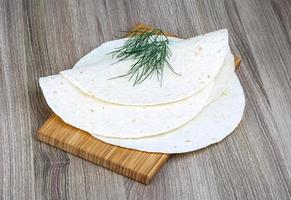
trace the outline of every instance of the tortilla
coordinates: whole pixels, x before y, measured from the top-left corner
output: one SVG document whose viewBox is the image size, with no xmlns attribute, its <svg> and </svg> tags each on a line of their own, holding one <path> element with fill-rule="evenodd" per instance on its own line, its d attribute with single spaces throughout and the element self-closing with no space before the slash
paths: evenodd
<svg viewBox="0 0 291 200">
<path fill-rule="evenodd" d="M 201 111 L 205 104 L 213 86 L 212 84 L 204 90 L 193 97 L 181 102 L 178 102 L 173 105 L 169 104 L 161 106 L 142 107 L 122 106 L 101 101 L 85 94 L 73 86 L 65 79 L 60 75 L 55 75 L 40 79 L 40 85 L 46 100 L 48 104 L 55 113 L 67 123 L 83 130 L 105 136 L 125 138 L 135 138 L 148 136 L 162 133 L 176 128 L 188 122 L 197 114 Z"/>
<path fill-rule="evenodd" d="M 67 123 L 71 125 L 94 134 L 101 135 L 106 137 L 125 138 L 137 138 L 151 136 L 161 134 L 181 127 L 195 117 L 205 106 L 219 97 L 225 88 L 227 83 L 234 71 L 234 59 L 228 47 L 226 56 L 224 56 L 224 61 L 217 76 L 204 88 L 197 93 L 188 98 L 169 104 L 145 106 L 129 106 L 117 104 L 113 104 L 88 95 L 82 90 L 67 79 L 62 76 L 57 75 L 40 79 L 40 84 L 47 102 L 54 112 L 59 116 Z M 104 63 L 113 60 L 109 59 L 107 53 L 111 51 L 125 41 L 123 39 L 106 43 L 97 48 L 80 60 L 75 67 L 80 72 L 78 77 L 86 77 L 83 72 L 89 68 L 90 64 L 94 63 Z M 183 41 L 180 39 L 170 38 L 173 41 Z M 91 82 L 89 78 L 86 82 Z M 203 39 L 197 39 L 198 42 Z M 93 57 L 97 58 L 94 61 Z M 202 38 L 205 36 L 199 36 Z"/>
<path fill-rule="evenodd" d="M 116 63 L 116 60 L 107 55 L 102 57 L 98 62 L 89 62 L 93 64 L 85 67 L 79 67 L 61 72 L 61 74 L 75 86 L 85 93 L 96 98 L 107 102 L 124 105 L 133 105 L 137 106 L 152 105 L 157 105 L 171 103 L 183 100 L 195 94 L 204 88 L 212 82 L 222 66 L 226 56 L 229 51 L 227 30 L 224 29 L 185 40 L 170 39 L 169 47 L 172 54 L 169 61 L 171 65 L 179 76 L 175 74 L 165 66 L 162 86 L 154 75 L 151 79 L 147 79 L 140 84 L 133 87 L 133 83 L 128 81 L 128 77 L 110 79 L 127 73 L 130 66 L 135 61 L 129 60 Z M 92 59 L 95 54 L 98 59 L 102 53 L 104 55 L 114 49 L 114 47 L 121 46 L 125 40 L 111 41 L 108 45 L 106 43 L 92 52 L 89 57 Z"/>
<path fill-rule="evenodd" d="M 40 85 L 48 104 L 56 114 L 60 117 L 67 123 L 81 129 L 92 133 L 109 137 L 126 138 L 136 138 L 160 134 L 177 128 L 185 124 L 195 117 L 208 103 L 209 97 L 218 98 L 223 91 L 232 73 L 234 73 L 234 65 L 233 56 L 229 54 L 226 61 L 214 81 L 198 93 L 189 98 L 175 103 L 155 106 L 124 106 L 101 101 L 95 98 L 85 94 L 60 75 L 56 75 L 40 79 Z"/>
<path fill-rule="evenodd" d="M 171 154 L 176 153 L 183 153 L 197 150 L 218 142 L 220 141 L 233 132 L 233 131 L 238 125 L 242 118 L 245 105 L 245 100 L 243 90 L 238 79 L 235 74 L 229 85 L 229 86 L 220 98 L 208 106 L 194 118 L 194 119 L 184 126 L 175 130 L 161 135 L 136 139 L 120 139 L 104 137 L 98 135 L 92 134 L 96 138 L 108 143 L 119 146 L 149 152 L 155 152 Z"/>
</svg>

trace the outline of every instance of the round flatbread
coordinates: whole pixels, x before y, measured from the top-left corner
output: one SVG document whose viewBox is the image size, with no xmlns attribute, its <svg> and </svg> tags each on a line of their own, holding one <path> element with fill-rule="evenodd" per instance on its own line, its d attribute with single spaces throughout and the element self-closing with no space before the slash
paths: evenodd
<svg viewBox="0 0 291 200">
<path fill-rule="evenodd" d="M 40 79 L 40 85 L 46 100 L 48 104 L 56 114 L 62 118 L 67 123 L 83 130 L 108 137 L 127 138 L 136 138 L 150 136 L 160 134 L 177 128 L 183 125 L 195 117 L 210 101 L 214 100 L 220 96 L 234 71 L 234 63 L 233 56 L 229 54 L 223 66 L 214 81 L 205 88 L 196 94 L 184 100 L 170 104 L 154 106 L 125 106 L 101 101 L 84 93 L 74 86 L 60 75 L 56 75 Z"/>
<path fill-rule="evenodd" d="M 205 104 L 213 86 L 213 83 L 192 98 L 187 99 L 187 101 L 178 102 L 173 105 L 169 104 L 161 106 L 141 107 L 123 106 L 109 103 L 98 100 L 81 92 L 60 75 L 56 75 L 40 79 L 40 85 L 46 100 L 48 104 L 55 113 L 67 123 L 83 130 L 105 136 L 123 138 L 136 138 L 159 134 L 176 128 L 186 123 L 202 110 Z"/>
<path fill-rule="evenodd" d="M 171 154 L 176 153 L 183 153 L 197 150 L 220 141 L 233 132 L 233 131 L 238 125 L 242 118 L 245 105 L 245 100 L 243 90 L 238 79 L 235 75 L 229 85 L 229 86 L 220 98 L 206 107 L 191 121 L 184 126 L 173 131 L 160 135 L 136 139 L 120 139 L 104 137 L 98 135 L 92 134 L 96 138 L 108 143 L 119 146 L 148 152 L 155 152 Z"/>
<path fill-rule="evenodd" d="M 96 98 L 107 102 L 124 105 L 133 105 L 137 106 L 166 104 L 176 102 L 189 97 L 195 94 L 212 82 L 222 66 L 226 56 L 229 51 L 227 30 L 224 29 L 185 40 L 170 39 L 169 49 L 170 47 L 172 55 L 169 62 L 177 74 L 175 74 L 165 66 L 162 86 L 159 80 L 154 76 L 133 87 L 133 82 L 128 81 L 129 77 L 113 78 L 127 73 L 134 61 L 130 60 L 119 62 L 109 56 L 103 56 L 124 44 L 125 39 L 117 40 L 106 43 L 94 50 L 81 60 L 77 65 L 86 65 L 86 67 L 77 67 L 60 73 L 75 86 L 85 93 Z M 98 58 L 103 57 L 97 61 L 91 62 L 94 57 Z"/>
</svg>

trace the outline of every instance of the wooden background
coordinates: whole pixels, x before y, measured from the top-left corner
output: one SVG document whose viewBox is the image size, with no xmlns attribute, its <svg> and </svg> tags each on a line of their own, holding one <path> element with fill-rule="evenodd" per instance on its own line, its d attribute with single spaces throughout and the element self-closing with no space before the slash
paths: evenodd
<svg viewBox="0 0 291 200">
<path fill-rule="evenodd" d="M 291 199 L 291 47 L 290 43 L 291 33 L 291 0 L 134 0 L 113 0 L 107 1 L 79 0 L 0 0 L 0 173 L 0 199 L 133 199 L 171 199 Z M 230 31 L 230 42 L 233 52 L 241 55 L 243 62 L 238 74 L 245 90 L 247 105 L 244 117 L 240 125 L 233 134 L 222 142 L 197 152 L 173 156 L 158 174 L 150 185 L 146 186 L 63 152 L 35 140 L 34 136 L 37 129 L 52 113 L 44 101 L 38 83 L 38 77 L 54 74 L 69 68 L 86 53 L 103 42 L 113 39 L 115 35 L 120 35 L 119 31 L 129 29 L 138 21 L 159 27 L 183 37 L 188 37 L 225 27 Z"/>
</svg>

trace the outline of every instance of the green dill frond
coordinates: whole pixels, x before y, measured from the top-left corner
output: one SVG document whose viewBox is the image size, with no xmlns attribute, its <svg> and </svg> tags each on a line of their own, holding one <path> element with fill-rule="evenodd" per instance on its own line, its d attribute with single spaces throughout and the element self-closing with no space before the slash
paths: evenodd
<svg viewBox="0 0 291 200">
<path fill-rule="evenodd" d="M 129 76 L 129 81 L 133 80 L 134 82 L 133 86 L 141 83 L 148 78 L 150 78 L 154 75 L 156 75 L 158 80 L 162 83 L 164 69 L 165 65 L 175 73 L 168 60 L 171 55 L 169 47 L 168 48 L 169 41 L 166 35 L 162 30 L 158 29 L 152 29 L 142 28 L 134 31 L 128 32 L 129 38 L 124 44 L 124 45 L 111 52 L 112 56 L 116 58 L 118 62 L 131 59 L 134 60 L 134 63 L 126 74 L 113 78 L 118 78 L 122 77 Z"/>
</svg>

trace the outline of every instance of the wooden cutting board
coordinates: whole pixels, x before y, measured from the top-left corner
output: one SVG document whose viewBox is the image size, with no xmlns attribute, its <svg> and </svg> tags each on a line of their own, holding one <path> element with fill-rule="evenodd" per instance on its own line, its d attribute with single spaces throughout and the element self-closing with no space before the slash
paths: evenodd
<svg viewBox="0 0 291 200">
<path fill-rule="evenodd" d="M 56 115 L 52 115 L 42 126 L 38 131 L 36 135 L 37 139 L 74 155 L 109 169 L 120 174 L 128 177 L 145 184 L 148 184 L 153 177 L 169 158 L 169 155 L 157 153 L 149 153 L 136 150 L 133 150 L 116 146 L 105 143 L 95 138 L 86 132 L 69 125 L 64 122 Z"/>
<path fill-rule="evenodd" d="M 36 137 L 39 140 L 62 150 L 89 161 L 135 180 L 145 184 L 148 184 L 154 176 L 165 163 L 169 159 L 170 155 L 158 153 L 149 153 L 120 147 L 108 144 L 96 139 L 88 133 L 69 125 L 64 122 L 56 115 L 52 115 L 42 126 L 37 132 Z M 135 30 L 141 28 L 151 28 L 150 26 L 139 24 L 132 29 Z M 236 57 L 236 66 L 240 64 L 240 59 Z"/>
</svg>

